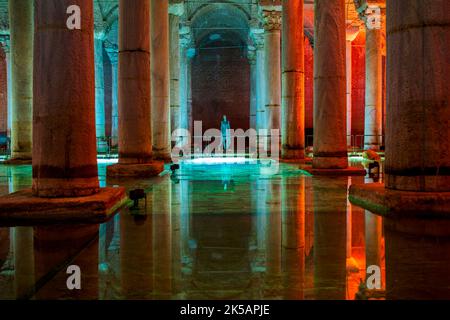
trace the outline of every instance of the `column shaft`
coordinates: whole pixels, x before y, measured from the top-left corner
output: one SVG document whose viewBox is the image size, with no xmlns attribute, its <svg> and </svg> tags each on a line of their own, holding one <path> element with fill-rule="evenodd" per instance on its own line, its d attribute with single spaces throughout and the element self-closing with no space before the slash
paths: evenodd
<svg viewBox="0 0 450 320">
<path fill-rule="evenodd" d="M 95 93 L 93 15 L 92 0 L 35 0 L 35 21 L 36 25 L 34 53 L 35 58 L 34 71 L 34 102 L 33 111 L 34 119 L 33 138 L 34 142 L 33 155 L 33 190 L 35 195 L 45 197 L 66 197 L 90 195 L 98 191 L 97 163 L 95 137 Z M 78 5 L 81 9 L 81 30 L 69 30 L 66 25 L 66 17 L 64 13 L 70 5 Z"/>
<path fill-rule="evenodd" d="M 180 58 L 179 35 L 179 15 L 169 14 L 170 24 L 170 114 L 171 118 L 170 127 L 171 132 L 181 127 L 180 124 Z"/>
<path fill-rule="evenodd" d="M 169 92 L 170 88 L 169 43 L 169 26 L 168 1 L 151 0 L 151 43 L 152 53 L 151 57 L 152 93 L 152 114 L 154 115 L 152 119 L 153 123 L 152 127 L 154 159 L 170 160 L 170 109 Z"/>
<path fill-rule="evenodd" d="M 96 128 L 96 134 L 97 138 L 101 138 L 105 136 L 105 98 L 104 75 L 104 70 L 103 47 L 103 40 L 96 37 L 94 42 L 95 54 L 95 94 Z"/>
<path fill-rule="evenodd" d="M 346 52 L 345 43 L 346 39 L 345 10 L 345 0 L 315 0 L 315 26 L 314 69 L 314 152 L 313 166 L 316 169 L 344 169 L 348 167 L 346 134 L 346 68 L 345 61 Z"/>
<path fill-rule="evenodd" d="M 148 0 L 120 0 L 119 29 L 119 111 L 119 164 L 130 164 L 147 163 L 151 161 L 152 155 L 151 116 L 150 110 L 151 102 L 150 55 L 150 4 Z"/>
<path fill-rule="evenodd" d="M 379 150 L 382 142 L 382 52 L 381 39 L 382 41 L 381 29 L 366 29 L 366 79 L 365 102 L 365 148 L 370 149 Z"/>
<path fill-rule="evenodd" d="M 266 21 L 265 26 L 265 75 L 266 91 L 265 104 L 267 116 L 267 129 L 280 129 L 280 117 L 281 95 L 281 48 L 280 50 L 281 38 L 280 30 L 281 24 L 281 13 L 277 11 L 273 11 L 269 12 L 265 12 L 265 17 Z"/>
<path fill-rule="evenodd" d="M 256 128 L 256 119 L 258 99 L 258 90 L 257 86 L 258 80 L 258 72 L 256 62 L 256 54 L 252 50 L 251 54 L 249 51 L 249 58 L 248 56 L 250 67 L 250 118 L 249 120 L 250 128 Z"/>
<path fill-rule="evenodd" d="M 33 13 L 33 1 L 25 0 L 9 0 L 9 14 L 11 42 L 11 58 L 12 102 L 11 147 L 13 159 L 30 159 L 32 150 L 32 120 L 33 76 L 33 36 L 34 32 Z"/>
<path fill-rule="evenodd" d="M 347 137 L 347 146 L 352 146 L 352 137 L 351 139 L 352 133 L 352 41 L 346 40 L 346 75 L 347 79 L 346 86 L 346 95 L 347 101 L 346 105 L 347 111 L 347 125 L 346 123 L 347 131 L 346 130 Z"/>
<path fill-rule="evenodd" d="M 3 48 L 0 47 L 0 101 L 0 136 L 6 136 L 8 129 L 8 120 L 7 122 L 8 114 L 8 106 L 7 77 L 7 67 L 6 54 Z"/>
<path fill-rule="evenodd" d="M 399 1 L 387 0 L 387 106 L 386 161 L 385 171 L 387 188 L 400 190 L 432 192 L 446 192 L 450 191 L 450 68 L 450 15 L 450 2 L 443 0 L 423 0 Z"/>
<path fill-rule="evenodd" d="M 305 111 L 304 94 L 304 47 L 303 12 L 303 2 L 295 0 L 283 0 L 283 16 L 282 20 L 283 26 L 283 45 L 282 49 L 283 55 L 283 70 L 282 79 L 283 83 L 282 112 L 282 158 L 289 159 L 301 159 L 305 157 L 304 148 L 305 137 L 304 134 Z"/>
<path fill-rule="evenodd" d="M 263 129 L 267 128 L 266 124 L 265 95 L 266 94 L 265 89 L 265 76 L 264 78 L 265 70 L 264 68 L 265 60 L 264 41 L 258 45 L 257 43 L 256 56 L 257 80 L 256 84 L 257 88 L 257 129 Z"/>
</svg>

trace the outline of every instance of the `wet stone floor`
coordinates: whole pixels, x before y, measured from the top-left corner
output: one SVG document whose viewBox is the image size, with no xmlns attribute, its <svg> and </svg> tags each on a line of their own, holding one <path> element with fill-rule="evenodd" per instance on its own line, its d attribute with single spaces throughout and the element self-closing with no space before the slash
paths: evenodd
<svg viewBox="0 0 450 320">
<path fill-rule="evenodd" d="M 111 181 L 105 177 L 107 163 L 99 163 L 101 186 L 124 186 L 129 190 L 141 188 L 146 190 L 146 199 L 140 200 L 136 207 L 124 208 L 107 222 L 100 225 L 67 225 L 0 227 L 0 299 L 425 299 L 450 299 L 450 238 L 445 231 L 450 229 L 447 221 L 388 220 L 352 205 L 347 200 L 347 189 L 350 183 L 373 182 L 369 177 L 311 177 L 292 164 L 241 162 L 223 164 L 201 160 L 183 163 L 174 175 L 168 169 L 161 176 L 145 180 Z M 31 166 L 0 167 L 0 195 L 31 187 Z M 81 290 L 67 290 L 67 267 L 77 265 L 81 273 Z M 379 289 L 364 288 L 367 268 L 371 266 L 376 280 L 380 281 Z"/>
</svg>

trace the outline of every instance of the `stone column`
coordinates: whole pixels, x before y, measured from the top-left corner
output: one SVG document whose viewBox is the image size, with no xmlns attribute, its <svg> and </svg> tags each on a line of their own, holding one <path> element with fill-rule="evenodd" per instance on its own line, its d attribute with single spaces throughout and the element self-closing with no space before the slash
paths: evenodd
<svg viewBox="0 0 450 320">
<path fill-rule="evenodd" d="M 180 117 L 180 44 L 180 33 L 179 35 L 180 27 L 180 16 L 184 13 L 184 8 L 183 4 L 179 3 L 177 4 L 169 5 L 169 25 L 170 31 L 169 35 L 170 49 L 170 115 L 171 118 L 170 123 L 170 137 L 174 130 L 181 128 Z"/>
<path fill-rule="evenodd" d="M 150 2 L 146 0 L 137 0 L 133 1 L 121 0 L 119 6 L 120 13 L 119 18 L 119 165 L 108 166 L 108 176 L 151 176 L 159 174 L 163 169 L 163 163 L 152 161 L 151 106 L 150 50 Z"/>
<path fill-rule="evenodd" d="M 36 0 L 35 4 L 36 16 L 34 83 L 34 107 L 33 190 L 35 195 L 43 197 L 63 197 L 86 196 L 99 191 L 95 137 L 95 101 L 94 72 L 93 15 L 92 2 L 88 0 Z M 66 25 L 66 17 L 64 13 L 68 6 L 76 4 L 82 9 L 81 30 L 69 30 Z"/>
<path fill-rule="evenodd" d="M 427 192 L 450 192 L 450 107 L 450 17 L 448 13 L 450 9 L 450 2 L 443 0 L 430 0 L 424 1 L 415 0 L 411 1 L 388 1 L 387 20 L 387 100 L 386 167 L 386 186 L 391 189 Z"/>
<path fill-rule="evenodd" d="M 110 59 L 112 70 L 112 126 L 111 133 L 112 139 L 111 144 L 112 142 L 112 147 L 117 147 L 118 141 L 118 48 L 115 46 L 111 46 L 106 48 L 106 50 Z"/>
<path fill-rule="evenodd" d="M 254 33 L 253 37 L 255 42 L 256 52 L 256 61 L 257 77 L 256 81 L 257 93 L 257 101 L 256 130 L 267 128 L 266 123 L 266 119 L 265 96 L 265 71 L 265 59 L 264 40 L 263 33 Z"/>
<path fill-rule="evenodd" d="M 352 146 L 352 71 L 352 43 L 359 34 L 359 27 L 349 25 L 346 30 L 346 89 L 347 105 L 346 103 L 347 109 L 347 145 L 348 147 Z"/>
<path fill-rule="evenodd" d="M 249 121 L 250 127 L 256 129 L 256 122 L 257 106 L 258 100 L 257 91 L 258 73 L 256 62 L 256 50 L 249 50 L 247 56 L 248 54 L 248 61 L 250 65 L 250 117 Z"/>
<path fill-rule="evenodd" d="M 0 36 L 0 43 L 2 43 L 0 50 L 0 134 L 3 137 L 7 135 L 8 129 L 8 94 L 7 90 L 8 84 L 7 73 L 8 75 L 7 68 L 7 61 L 6 46 Z"/>
<path fill-rule="evenodd" d="M 345 61 L 346 57 L 345 38 L 345 0 L 316 0 L 315 5 L 315 11 L 314 81 L 314 150 L 313 169 L 344 169 L 348 168 L 346 132 L 346 70 Z"/>
<path fill-rule="evenodd" d="M 366 27 L 366 73 L 365 106 L 365 118 L 364 145 L 365 149 L 379 150 L 382 143 L 382 70 L 382 30 L 379 28 L 370 28 Z"/>
<path fill-rule="evenodd" d="M 12 92 L 11 79 L 11 71 L 10 38 L 8 35 L 2 35 L 4 36 L 0 36 L 0 41 L 2 44 L 3 49 L 5 54 L 6 74 L 7 88 L 6 92 L 7 96 L 7 134 L 9 138 L 11 133 L 12 119 L 11 113 L 12 109 L 12 97 L 11 90 Z"/>
<path fill-rule="evenodd" d="M 152 123 L 153 149 L 153 155 L 155 159 L 167 161 L 171 161 L 170 112 L 169 92 L 170 88 L 169 43 L 169 26 L 168 1 L 151 0 L 151 46 L 152 52 L 151 56 L 152 96 Z"/>
<path fill-rule="evenodd" d="M 33 37 L 34 31 L 33 14 L 33 1 L 25 0 L 9 0 L 9 14 L 11 42 L 11 78 L 12 82 L 11 86 L 12 104 L 11 151 L 12 160 L 30 160 L 32 151 L 32 122 L 33 76 Z"/>
<path fill-rule="evenodd" d="M 106 133 L 105 114 L 105 94 L 104 71 L 104 66 L 103 51 L 104 41 L 106 36 L 105 32 L 105 28 L 102 23 L 95 26 L 94 50 L 95 64 L 95 103 L 96 125 L 96 132 L 97 144 L 98 152 L 102 152 L 106 151 L 106 147 L 105 143 L 101 139 L 105 137 Z"/>
<path fill-rule="evenodd" d="M 267 117 L 266 128 L 270 130 L 273 129 L 280 129 L 281 89 L 281 31 L 281 11 L 263 11 L 265 35 L 264 33 L 265 43 L 265 78 L 266 88 L 265 105 Z"/>
<path fill-rule="evenodd" d="M 282 48 L 283 58 L 282 64 L 283 68 L 282 81 L 283 85 L 282 110 L 282 158 L 287 159 L 303 159 L 305 156 L 305 114 L 304 61 L 304 41 L 303 2 L 296 0 L 283 0 L 283 16 L 282 20 L 283 26 L 283 44 Z"/>
</svg>

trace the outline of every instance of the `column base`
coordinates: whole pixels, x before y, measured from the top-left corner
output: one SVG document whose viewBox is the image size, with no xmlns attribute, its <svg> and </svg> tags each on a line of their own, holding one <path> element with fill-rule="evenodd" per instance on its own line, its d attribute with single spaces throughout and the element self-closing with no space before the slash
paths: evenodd
<svg viewBox="0 0 450 320">
<path fill-rule="evenodd" d="M 364 169 L 360 168 L 353 167 L 349 167 L 341 169 L 321 169 L 313 168 L 313 166 L 307 165 L 302 165 L 304 166 L 300 166 L 300 169 L 305 171 L 309 173 L 314 176 L 364 176 L 366 175 L 366 171 Z"/>
<path fill-rule="evenodd" d="M 153 149 L 153 159 L 159 161 L 163 161 L 165 163 L 172 163 L 172 158 L 170 153 L 163 153 L 155 152 Z"/>
<path fill-rule="evenodd" d="M 289 160 L 304 159 L 305 157 L 305 153 L 304 149 L 294 149 L 282 148 L 281 157 L 284 160 Z"/>
<path fill-rule="evenodd" d="M 424 192 L 402 191 L 386 189 L 384 184 L 380 183 L 371 183 L 373 184 L 351 185 L 349 191 L 349 198 L 350 202 L 365 209 L 377 214 L 390 217 L 413 217 L 430 218 L 443 217 L 450 218 L 450 192 Z"/>
<path fill-rule="evenodd" d="M 32 190 L 28 189 L 24 190 L 0 197 L 0 224 L 12 226 L 19 225 L 53 224 L 66 223 L 101 223 L 106 221 L 127 202 L 127 197 L 124 188 L 101 188 L 99 193 L 90 196 L 69 198 L 42 198 L 33 196 Z"/>
<path fill-rule="evenodd" d="M 31 165 L 32 163 L 32 159 L 25 159 L 14 158 L 6 160 L 2 162 L 1 163 L 1 164 L 6 165 Z"/>
<path fill-rule="evenodd" d="M 151 161 L 153 162 L 142 164 L 118 164 L 112 165 L 107 167 L 107 176 L 115 178 L 127 178 L 131 177 L 140 178 L 144 178 L 153 177 L 159 175 L 164 169 L 164 162 L 160 161 Z"/>
</svg>

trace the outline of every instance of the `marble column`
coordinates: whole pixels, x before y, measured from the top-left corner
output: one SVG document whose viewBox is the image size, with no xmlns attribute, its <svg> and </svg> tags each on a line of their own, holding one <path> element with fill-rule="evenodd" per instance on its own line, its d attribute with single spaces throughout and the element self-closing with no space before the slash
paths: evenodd
<svg viewBox="0 0 450 320">
<path fill-rule="evenodd" d="M 95 94 L 93 14 L 92 2 L 88 0 L 36 0 L 35 5 L 35 19 L 36 27 L 34 47 L 35 62 L 34 69 L 34 119 L 33 138 L 34 142 L 33 155 L 33 191 L 35 195 L 43 197 L 63 197 L 86 196 L 98 192 L 99 186 L 97 171 L 97 157 L 95 139 Z M 76 4 L 82 9 L 81 30 L 69 30 L 66 25 L 66 16 L 60 12 L 66 12 L 67 7 Z"/>
<path fill-rule="evenodd" d="M 121 0 L 119 4 L 119 131 L 119 164 L 107 167 L 107 174 L 111 176 L 151 176 L 159 174 L 163 169 L 163 163 L 152 161 L 151 106 L 150 44 L 150 2 L 146 0 L 138 0 L 132 1 Z"/>
<path fill-rule="evenodd" d="M 7 98 L 7 134 L 9 138 L 11 134 L 12 118 L 11 114 L 12 108 L 12 97 L 11 90 L 12 92 L 11 77 L 11 71 L 10 38 L 8 35 L 0 36 L 0 41 L 2 44 L 3 49 L 5 54 L 6 74 L 7 88 L 6 92 Z"/>
<path fill-rule="evenodd" d="M 282 74 L 282 85 L 283 89 L 282 98 L 282 133 L 281 137 L 282 145 L 282 158 L 287 159 L 303 159 L 305 155 L 305 89 L 304 84 L 305 80 L 304 53 L 304 41 L 303 2 L 296 0 L 283 0 L 283 9 L 282 24 L 283 22 L 282 51 L 283 55 L 282 62 L 283 73 Z"/>
<path fill-rule="evenodd" d="M 263 11 L 265 35 L 264 33 L 265 43 L 265 77 L 266 89 L 265 104 L 267 121 L 266 126 L 267 129 L 280 129 L 281 103 L 281 32 L 281 11 Z M 271 145 L 269 140 L 269 146 Z"/>
<path fill-rule="evenodd" d="M 33 78 L 33 56 L 34 14 L 33 1 L 25 0 L 9 0 L 9 11 L 11 51 L 11 78 L 12 82 L 11 86 L 12 104 L 11 151 L 11 156 L 12 160 L 31 160 L 32 146 Z"/>
<path fill-rule="evenodd" d="M 169 93 L 170 89 L 169 43 L 169 24 L 168 1 L 151 0 L 151 48 L 152 52 L 151 57 L 151 89 L 152 97 L 151 101 L 152 109 L 152 125 L 153 147 L 153 155 L 155 159 L 170 161 L 171 157 L 170 152 L 171 152 L 170 105 Z"/>
<path fill-rule="evenodd" d="M 94 42 L 95 54 L 94 53 L 95 61 L 95 103 L 96 125 L 96 135 L 97 139 L 102 139 L 106 136 L 105 113 L 105 93 L 104 70 L 103 48 L 104 44 L 105 36 L 105 30 L 103 26 L 95 25 L 95 38 Z M 105 146 L 102 140 L 97 140 L 98 151 L 101 152 L 105 151 Z"/>
<path fill-rule="evenodd" d="M 387 116 L 386 149 L 386 185 L 389 189 L 426 192 L 450 192 L 450 80 L 450 15 L 450 2 L 443 0 L 427 0 L 397 1 L 387 0 Z"/>
<path fill-rule="evenodd" d="M 382 29 L 366 28 L 366 66 L 365 109 L 365 115 L 364 148 L 367 149 L 379 150 L 382 143 L 382 118 L 383 114 L 382 109 L 382 45 Z"/>
<path fill-rule="evenodd" d="M 169 6 L 169 25 L 170 31 L 169 35 L 170 49 L 170 111 L 170 137 L 174 130 L 181 128 L 180 117 L 180 44 L 180 15 L 182 15 L 184 10 L 183 4 L 175 4 Z"/>
<path fill-rule="evenodd" d="M 258 102 L 257 90 L 258 72 L 256 62 L 256 50 L 249 50 L 247 54 L 248 61 L 250 66 L 250 117 L 249 122 L 250 128 L 256 129 L 257 104 Z"/>
<path fill-rule="evenodd" d="M 111 143 L 112 147 L 117 147 L 118 143 L 118 49 L 115 45 L 114 47 L 107 47 L 106 50 L 108 54 L 111 63 L 112 71 L 112 120 L 111 133 L 112 139 Z"/>
<path fill-rule="evenodd" d="M 313 169 L 346 169 L 348 165 L 346 130 L 346 67 L 345 0 L 315 0 L 314 53 L 314 149 Z"/>
</svg>

